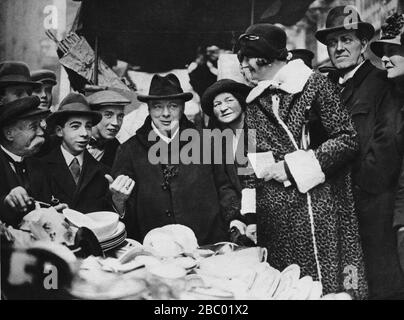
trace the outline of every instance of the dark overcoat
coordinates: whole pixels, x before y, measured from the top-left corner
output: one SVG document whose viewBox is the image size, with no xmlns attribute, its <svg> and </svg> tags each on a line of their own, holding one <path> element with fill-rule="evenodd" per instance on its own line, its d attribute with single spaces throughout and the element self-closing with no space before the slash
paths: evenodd
<svg viewBox="0 0 404 320">
<path fill-rule="evenodd" d="M 359 137 L 359 156 L 355 159 L 352 172 L 356 207 L 359 218 L 360 230 L 369 285 L 370 298 L 377 299 L 389 298 L 404 293 L 404 277 L 400 269 L 397 256 L 396 235 L 393 225 L 393 212 L 396 186 L 402 159 L 402 142 L 398 135 L 401 125 L 400 105 L 387 79 L 385 71 L 380 70 L 373 66 L 370 61 L 366 61 L 357 71 L 353 77 L 342 90 L 341 95 L 342 100 L 351 115 Z"/>
<path fill-rule="evenodd" d="M 194 232 L 200 245 L 208 244 L 228 240 L 227 231 L 229 221 L 238 214 L 240 202 L 226 175 L 222 164 L 215 165 L 213 164 L 183 163 L 181 156 L 170 178 L 163 174 L 164 160 L 154 164 L 149 157 L 149 152 L 153 146 L 160 141 L 156 136 L 157 140 L 149 141 L 148 136 L 152 131 L 151 120 L 149 116 L 142 127 L 137 131 L 136 135 L 120 146 L 113 167 L 112 172 L 115 177 L 122 174 L 129 176 L 136 181 L 135 188 L 127 203 L 125 217 L 125 222 L 129 236 L 142 241 L 147 232 L 155 228 L 170 224 L 181 224 L 190 227 Z M 193 124 L 183 116 L 180 122 L 180 133 L 174 137 L 178 140 L 184 129 L 195 129 Z M 182 152 L 188 141 L 183 141 L 179 145 Z M 171 155 L 175 152 L 170 147 Z"/>
<path fill-rule="evenodd" d="M 22 186 L 16 174 L 11 167 L 3 151 L 0 148 L 0 175 L 1 179 L 0 188 L 0 220 L 10 226 L 17 227 L 22 220 L 25 213 L 15 211 L 15 210 L 4 204 L 4 200 L 11 190 L 18 186 Z M 26 158 L 26 167 L 29 183 L 27 190 L 28 195 L 32 197 L 36 200 L 42 201 L 48 203 L 51 199 L 51 195 L 47 180 L 45 175 L 46 169 L 38 159 L 30 158 Z"/>
<path fill-rule="evenodd" d="M 109 185 L 104 175 L 110 173 L 110 169 L 97 161 L 85 149 L 81 175 L 77 186 L 61 152 L 60 147 L 56 147 L 49 154 L 41 159 L 47 170 L 46 171 L 49 177 L 50 188 L 53 196 L 58 199 L 61 203 L 66 203 L 70 208 L 83 213 L 88 213 L 96 211 L 109 211 L 113 210 L 112 203 L 110 198 Z"/>
</svg>

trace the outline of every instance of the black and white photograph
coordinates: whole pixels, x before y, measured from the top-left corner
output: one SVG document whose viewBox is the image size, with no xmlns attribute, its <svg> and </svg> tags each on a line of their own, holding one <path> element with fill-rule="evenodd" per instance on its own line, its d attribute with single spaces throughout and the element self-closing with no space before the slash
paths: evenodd
<svg viewBox="0 0 404 320">
<path fill-rule="evenodd" d="M 149 315 L 184 318 L 252 315 L 248 301 L 311 300 L 404 300 L 404 0 L 0 0 L 0 300 L 122 300 L 155 301 Z"/>
</svg>

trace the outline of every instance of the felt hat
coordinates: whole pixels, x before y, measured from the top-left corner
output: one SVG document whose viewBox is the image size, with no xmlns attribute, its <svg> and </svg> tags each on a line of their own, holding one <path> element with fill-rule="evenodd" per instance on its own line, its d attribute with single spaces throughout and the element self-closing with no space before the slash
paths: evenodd
<svg viewBox="0 0 404 320">
<path fill-rule="evenodd" d="M 28 66 L 24 62 L 16 61 L 5 61 L 0 63 L 0 88 L 13 85 L 27 85 L 36 88 L 40 87 L 41 83 L 32 80 L 30 74 Z"/>
<path fill-rule="evenodd" d="M 138 100 L 142 102 L 146 102 L 152 100 L 169 100 L 178 99 L 186 101 L 192 100 L 193 94 L 189 92 L 184 93 L 183 89 L 182 89 L 178 78 L 173 74 L 171 73 L 165 76 L 154 75 L 151 81 L 150 89 L 148 95 L 138 95 Z"/>
<path fill-rule="evenodd" d="M 371 40 L 375 34 L 375 30 L 372 24 L 362 21 L 358 12 L 353 6 L 338 6 L 331 9 L 327 15 L 325 28 L 317 31 L 315 34 L 316 39 L 326 45 L 326 39 L 327 35 L 333 32 L 344 30 L 359 30 L 366 39 Z"/>
<path fill-rule="evenodd" d="M 235 81 L 230 79 L 221 79 L 210 86 L 206 90 L 203 95 L 201 99 L 201 103 L 204 113 L 209 116 L 213 116 L 213 102 L 216 96 L 222 93 L 226 92 L 230 93 L 238 97 L 243 101 L 239 101 L 240 105 L 245 106 L 245 100 L 249 93 L 252 88 L 244 84 Z"/>
<path fill-rule="evenodd" d="M 32 81 L 40 82 L 43 84 L 50 84 L 53 86 L 57 84 L 56 75 L 53 71 L 45 69 L 39 69 L 41 70 L 36 70 L 32 72 L 31 73 L 31 77 Z"/>
</svg>

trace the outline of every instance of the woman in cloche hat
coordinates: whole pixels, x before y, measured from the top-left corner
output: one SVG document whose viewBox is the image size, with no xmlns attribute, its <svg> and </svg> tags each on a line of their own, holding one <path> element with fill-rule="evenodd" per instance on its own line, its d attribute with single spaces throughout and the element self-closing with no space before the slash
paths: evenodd
<svg viewBox="0 0 404 320">
<path fill-rule="evenodd" d="M 244 188 L 256 188 L 256 205 L 258 245 L 268 249 L 268 263 L 281 271 L 295 263 L 290 273 L 295 277 L 309 276 L 323 288 L 323 294 L 345 291 L 355 298 L 361 299 L 366 297 L 367 291 L 357 217 L 355 212 L 348 165 L 357 150 L 356 133 L 349 115 L 341 102 L 335 86 L 329 79 L 307 67 L 301 59 L 290 61 L 291 57 L 286 47 L 287 41 L 286 33 L 278 27 L 270 24 L 258 24 L 250 26 L 240 37 L 238 57 L 242 68 L 256 84 L 247 97 L 246 124 L 250 131 L 255 128 L 256 152 L 272 152 L 274 161 L 268 160 L 263 171 L 243 182 Z M 346 286 L 346 268 L 354 268 L 358 286 Z M 315 134 L 314 128 L 323 128 L 323 134 Z"/>
</svg>

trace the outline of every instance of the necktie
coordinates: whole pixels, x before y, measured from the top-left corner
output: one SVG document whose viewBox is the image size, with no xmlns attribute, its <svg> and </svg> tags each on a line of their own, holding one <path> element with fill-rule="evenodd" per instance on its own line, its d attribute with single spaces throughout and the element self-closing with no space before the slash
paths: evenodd
<svg viewBox="0 0 404 320">
<path fill-rule="evenodd" d="M 81 169 L 78 159 L 75 157 L 70 164 L 69 167 L 70 170 L 74 180 L 77 186 L 80 177 Z"/>
</svg>

